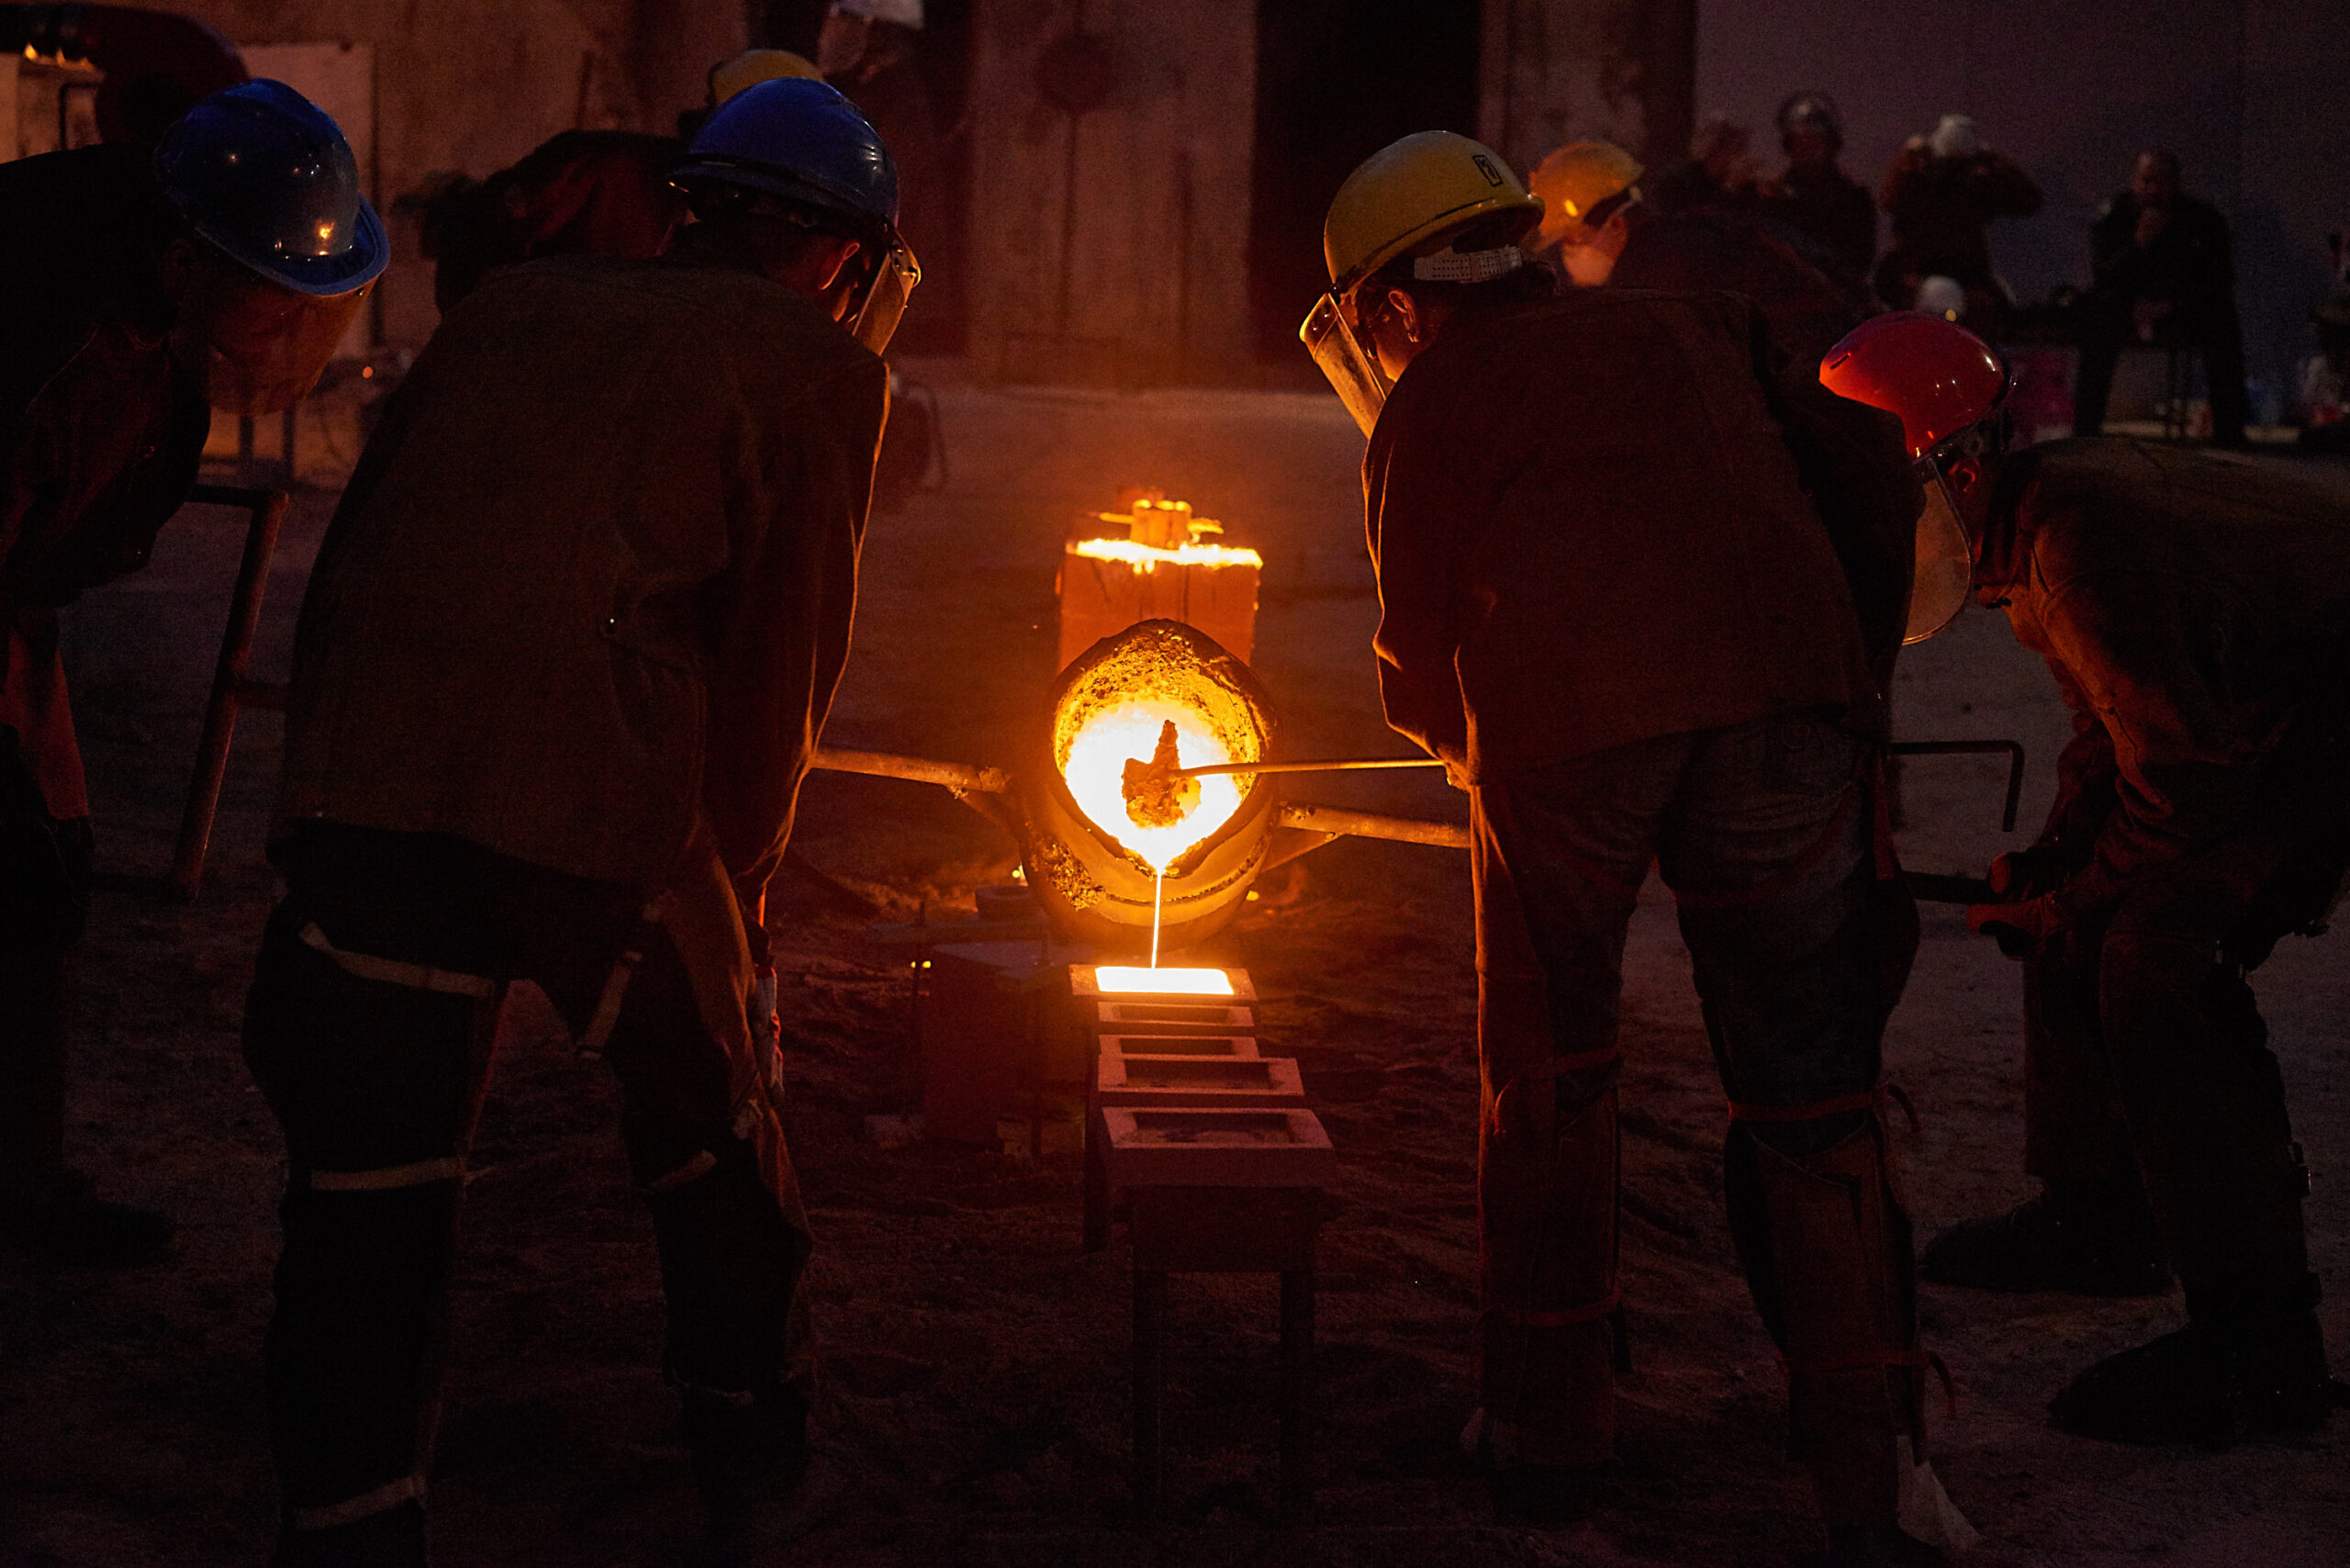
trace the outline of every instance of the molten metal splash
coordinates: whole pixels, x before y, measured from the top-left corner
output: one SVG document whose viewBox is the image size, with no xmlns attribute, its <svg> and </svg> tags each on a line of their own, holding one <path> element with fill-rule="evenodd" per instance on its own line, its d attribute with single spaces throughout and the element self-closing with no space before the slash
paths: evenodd
<svg viewBox="0 0 2350 1568">
<path fill-rule="evenodd" d="M 1154 756 L 1165 723 L 1174 723 L 1180 753 L 1186 765 L 1196 766 L 1239 760 L 1219 738 L 1199 710 L 1173 699 L 1144 698 L 1126 701 L 1095 714 L 1072 738 L 1062 770 L 1071 795 L 1091 823 L 1158 871 L 1228 822 L 1242 803 L 1238 778 L 1228 775 L 1202 778 L 1198 805 L 1169 826 L 1158 827 L 1138 825 L 1128 813 L 1124 780 L 1127 762 Z"/>
</svg>

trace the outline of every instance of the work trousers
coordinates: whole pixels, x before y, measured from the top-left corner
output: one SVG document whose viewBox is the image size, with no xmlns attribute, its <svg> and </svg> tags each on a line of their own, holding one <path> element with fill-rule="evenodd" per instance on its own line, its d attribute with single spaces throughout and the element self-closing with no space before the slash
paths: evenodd
<svg viewBox="0 0 2350 1568">
<path fill-rule="evenodd" d="M 0 1205 L 28 1206 L 71 1200 L 78 1183 L 64 1169 L 63 1137 L 69 987 L 73 948 L 72 940 L 17 930 L 17 913 L 32 914 L 41 925 L 52 923 L 43 913 L 11 909 L 0 912 Z M 28 897 L 30 884 L 61 880 L 70 900 L 86 905 L 93 842 L 88 818 L 56 819 L 48 814 L 28 769 L 20 762 L 15 731 L 0 725 L 0 875 L 22 881 L 0 891 L 0 906 Z"/>
<path fill-rule="evenodd" d="M 1914 1427 L 1908 1363 L 1915 1340 L 1907 1223 L 1891 1192 L 1874 1104 L 1883 1024 L 1915 947 L 1914 910 L 1877 874 L 1868 747 L 1812 711 L 1720 730 L 1674 734 L 1481 783 L 1473 796 L 1483 1112 L 1480 1138 L 1483 1408 L 1525 1462 L 1577 1466 L 1606 1459 L 1613 1445 L 1613 1389 L 1608 1317 L 1617 1305 L 1617 1078 L 1621 969 L 1628 923 L 1652 860 L 1675 895 L 1707 1027 L 1736 1120 L 1727 1149 L 1733 1227 L 1764 1319 L 1795 1366 L 1798 1415 L 1822 1378 L 1857 1379 L 1875 1431 L 1844 1442 L 1824 1406 L 1809 1419 L 1811 1457 L 1839 1451 L 1868 1473 L 1859 1495 L 1822 1496 L 1831 1517 L 1890 1518 L 1895 1426 Z"/>
<path fill-rule="evenodd" d="M 2203 358 L 2215 442 L 2236 445 L 2244 440 L 2249 409 L 2242 327 L 2234 301 L 2224 297 L 2206 304 L 2177 309 L 2162 322 L 2160 330 L 2181 339 Z M 2101 433 L 2119 356 L 2134 332 L 2133 300 L 2117 296 L 2094 292 L 2084 297 L 2075 393 L 2074 435 L 2093 436 Z"/>
<path fill-rule="evenodd" d="M 247 1013 L 247 1061 L 284 1128 L 289 1159 L 274 1315 L 265 1344 L 267 1403 L 290 1529 L 330 1529 L 422 1496 L 436 1417 L 441 1327 L 471 1137 L 487 1083 L 499 1002 L 510 980 L 536 982 L 578 1036 L 614 994 L 609 985 L 623 954 L 640 954 L 601 1049 L 622 1089 L 621 1129 L 632 1180 L 652 1213 L 668 1310 L 666 1369 L 677 1383 L 726 1399 L 806 1377 L 806 1328 L 797 1290 L 809 1249 L 794 1194 L 770 1193 L 729 1114 L 727 1057 L 702 1025 L 682 961 L 664 932 L 643 922 L 640 893 L 525 865 L 453 839 L 321 826 L 298 838 L 279 858 L 289 889 L 268 925 Z"/>
<path fill-rule="evenodd" d="M 2301 1206 L 2308 1182 L 2291 1132 L 2279 1070 L 2247 978 L 2284 934 L 2320 917 L 2350 853 L 2350 767 L 2320 752 L 2274 767 L 2250 810 L 2232 830 L 2182 857 L 2140 872 L 2084 962 L 2032 965 L 2026 970 L 2026 1160 L 2029 1172 L 2050 1182 L 2105 1182 L 2125 1173 L 2134 1157 L 2190 1304 L 2235 1279 L 2299 1274 L 2305 1265 Z"/>
</svg>

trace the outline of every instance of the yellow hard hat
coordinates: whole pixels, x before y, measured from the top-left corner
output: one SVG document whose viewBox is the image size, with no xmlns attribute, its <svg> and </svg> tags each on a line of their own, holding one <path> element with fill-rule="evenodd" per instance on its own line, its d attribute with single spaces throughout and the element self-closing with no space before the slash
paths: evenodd
<svg viewBox="0 0 2350 1568">
<path fill-rule="evenodd" d="M 708 78 L 711 107 L 722 104 L 749 87 L 767 81 L 788 78 L 823 80 L 818 66 L 799 54 L 780 50 L 755 49 L 742 52 L 711 67 Z"/>
<path fill-rule="evenodd" d="M 1545 157 L 1534 171 L 1529 184 L 1543 203 L 1544 214 L 1539 231 L 1540 248 L 1587 241 L 1595 230 L 1588 216 L 1611 199 L 1628 191 L 1637 199 L 1637 183 L 1644 172 L 1643 165 L 1624 149 L 1605 140 L 1582 140 L 1564 145 Z"/>
<path fill-rule="evenodd" d="M 1429 131 L 1407 136 L 1373 155 L 1354 171 L 1335 196 L 1326 219 L 1325 252 L 1333 294 L 1343 295 L 1386 263 L 1446 232 L 1495 214 L 1522 213 L 1524 228 L 1532 228 L 1543 208 L 1498 154 L 1477 141 L 1451 132 Z"/>
</svg>

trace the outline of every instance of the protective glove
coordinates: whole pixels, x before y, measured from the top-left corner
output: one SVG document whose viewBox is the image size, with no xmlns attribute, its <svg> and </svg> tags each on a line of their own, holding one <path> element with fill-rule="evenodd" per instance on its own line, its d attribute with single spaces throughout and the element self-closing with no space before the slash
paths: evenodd
<svg viewBox="0 0 2350 1568">
<path fill-rule="evenodd" d="M 2062 964 L 2078 957 L 2078 937 L 2074 921 L 2049 894 L 2015 902 L 1970 905 L 1965 913 L 1970 931 L 1995 938 L 2005 957 Z"/>
<path fill-rule="evenodd" d="M 2023 849 L 2002 853 L 1993 859 L 1986 876 L 1993 891 L 2004 900 L 2019 902 L 2033 899 L 2053 891 L 2065 877 L 2078 867 L 2080 857 L 2053 845 L 2037 844 Z"/>
</svg>

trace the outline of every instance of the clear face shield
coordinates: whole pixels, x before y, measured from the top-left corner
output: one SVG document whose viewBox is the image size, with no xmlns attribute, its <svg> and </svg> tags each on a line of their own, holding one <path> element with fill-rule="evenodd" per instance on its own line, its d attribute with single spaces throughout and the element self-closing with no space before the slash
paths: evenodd
<svg viewBox="0 0 2350 1568">
<path fill-rule="evenodd" d="M 276 413 L 293 406 L 312 388 L 372 290 L 373 283 L 341 295 L 313 297 L 256 280 L 238 282 L 214 297 L 205 333 L 209 403 L 221 410 L 245 416 Z"/>
<path fill-rule="evenodd" d="M 883 256 L 851 318 L 844 323 L 859 342 L 878 355 L 884 352 L 922 275 L 918 261 L 902 241 L 897 241 Z"/>
<path fill-rule="evenodd" d="M 1349 310 L 1330 292 L 1325 291 L 1301 326 L 1298 336 L 1368 439 L 1393 384 L 1379 365 L 1375 352 L 1358 336 Z"/>
<path fill-rule="evenodd" d="M 1921 642 L 1946 628 L 1964 606 L 1971 593 L 1974 575 L 1973 545 L 1959 512 L 1955 498 L 1934 459 L 1929 457 L 1917 464 L 1927 498 L 1916 526 L 1914 575 L 1904 638 L 1904 645 Z"/>
</svg>

